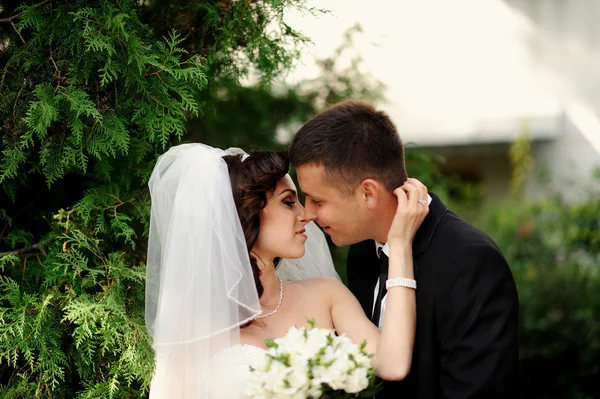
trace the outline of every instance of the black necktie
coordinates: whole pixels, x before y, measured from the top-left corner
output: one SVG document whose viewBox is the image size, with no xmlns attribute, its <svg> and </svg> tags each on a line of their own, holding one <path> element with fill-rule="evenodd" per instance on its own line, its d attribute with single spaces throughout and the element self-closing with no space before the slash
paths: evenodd
<svg viewBox="0 0 600 399">
<path fill-rule="evenodd" d="M 387 255 L 382 251 L 380 257 L 380 270 L 378 292 L 371 320 L 376 326 L 379 326 L 380 315 L 381 311 L 381 306 L 382 300 L 386 294 L 386 283 L 388 275 L 388 270 L 389 260 Z"/>
</svg>

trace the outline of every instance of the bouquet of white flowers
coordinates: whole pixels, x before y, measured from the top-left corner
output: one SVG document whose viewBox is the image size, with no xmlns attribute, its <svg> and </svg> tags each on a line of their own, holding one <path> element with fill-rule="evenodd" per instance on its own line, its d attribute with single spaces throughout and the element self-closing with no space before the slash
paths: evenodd
<svg viewBox="0 0 600 399">
<path fill-rule="evenodd" d="M 292 327 L 284 337 L 266 341 L 268 348 L 264 357 L 252 370 L 252 375 L 246 390 L 246 395 L 255 399 L 277 398 L 281 399 L 334 398 L 338 399 L 372 397 L 381 387 L 376 382 L 375 373 L 370 363 L 370 356 L 365 351 L 366 341 L 360 346 L 355 344 L 346 336 L 336 336 L 332 330 L 318 329 L 311 321 L 312 329 Z"/>
</svg>

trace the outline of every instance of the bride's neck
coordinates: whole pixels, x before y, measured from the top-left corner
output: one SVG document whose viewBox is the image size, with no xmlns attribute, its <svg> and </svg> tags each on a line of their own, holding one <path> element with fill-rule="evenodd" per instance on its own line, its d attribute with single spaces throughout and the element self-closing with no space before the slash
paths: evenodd
<svg viewBox="0 0 600 399">
<path fill-rule="evenodd" d="M 267 304 L 271 304 L 270 303 L 269 299 L 279 297 L 280 285 L 279 280 L 275 272 L 273 265 L 272 264 L 267 268 L 266 268 L 261 271 L 260 280 L 263 287 L 263 294 L 261 297 L 261 303 L 263 298 L 268 301 Z"/>
<path fill-rule="evenodd" d="M 260 281 L 263 287 L 263 293 L 261 297 L 261 303 L 268 305 L 271 305 L 272 300 L 271 299 L 279 297 L 280 285 L 279 280 L 275 272 L 274 262 L 274 258 L 266 257 L 257 257 L 257 264 L 260 271 Z"/>
</svg>

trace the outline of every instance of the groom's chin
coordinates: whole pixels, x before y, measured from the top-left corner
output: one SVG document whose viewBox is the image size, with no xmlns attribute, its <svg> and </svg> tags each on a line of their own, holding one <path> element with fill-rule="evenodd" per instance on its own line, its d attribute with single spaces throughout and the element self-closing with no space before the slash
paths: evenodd
<svg viewBox="0 0 600 399">
<path fill-rule="evenodd" d="M 331 240 L 334 244 L 335 246 L 340 247 L 346 246 L 352 244 L 352 243 L 338 236 L 334 236 L 330 234 L 329 235 L 329 236 Z"/>
</svg>

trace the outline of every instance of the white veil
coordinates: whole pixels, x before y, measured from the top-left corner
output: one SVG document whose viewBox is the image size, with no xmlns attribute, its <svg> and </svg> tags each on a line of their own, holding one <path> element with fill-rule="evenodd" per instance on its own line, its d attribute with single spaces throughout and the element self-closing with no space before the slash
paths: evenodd
<svg viewBox="0 0 600 399">
<path fill-rule="evenodd" d="M 288 280 L 300 280 L 315 277 L 326 276 L 333 277 L 340 279 L 334 267 L 332 257 L 324 235 L 314 222 L 310 222 L 305 227 L 308 238 L 306 242 L 306 250 L 304 256 L 298 259 L 291 259 L 283 258 L 276 269 L 276 273 L 281 279 Z"/>
<path fill-rule="evenodd" d="M 149 186 L 152 201 L 148 249 L 146 292 L 146 323 L 153 340 L 156 367 L 150 390 L 150 399 L 177 398 L 209 399 L 208 383 L 204 381 L 205 369 L 214 355 L 224 349 L 239 343 L 239 328 L 262 313 L 241 225 L 237 213 L 232 193 L 227 165 L 221 156 L 243 152 L 239 148 L 225 151 L 200 144 L 186 144 L 173 147 L 159 157 L 150 179 Z M 283 260 L 276 271 L 283 279 L 299 279 L 317 276 L 337 276 L 323 233 L 311 222 L 306 228 L 308 237 L 305 257 L 295 260 Z"/>
</svg>

